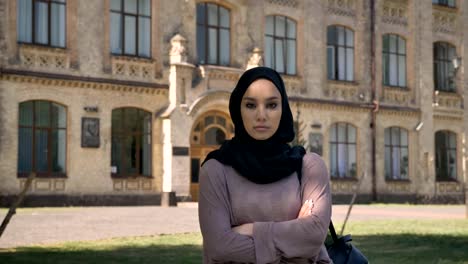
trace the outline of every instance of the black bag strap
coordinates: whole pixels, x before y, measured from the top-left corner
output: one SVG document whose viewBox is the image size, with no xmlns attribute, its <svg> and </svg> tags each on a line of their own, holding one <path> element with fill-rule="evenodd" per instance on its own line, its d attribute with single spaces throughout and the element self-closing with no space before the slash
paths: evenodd
<svg viewBox="0 0 468 264">
<path fill-rule="evenodd" d="M 329 230 L 332 238 L 334 242 L 338 241 L 338 237 L 337 237 L 335 229 L 332 221 L 330 221 Z"/>
</svg>

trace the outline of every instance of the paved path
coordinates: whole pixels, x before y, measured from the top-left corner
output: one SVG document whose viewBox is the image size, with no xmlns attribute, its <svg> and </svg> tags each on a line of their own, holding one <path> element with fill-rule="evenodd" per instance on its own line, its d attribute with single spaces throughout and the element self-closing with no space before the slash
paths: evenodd
<svg viewBox="0 0 468 264">
<path fill-rule="evenodd" d="M 54 208 L 31 208 L 21 209 L 14 215 L 0 240 L 0 248 L 7 248 L 26 245 L 56 243 L 66 241 L 79 241 L 132 236 L 143 236 L 172 233 L 199 232 L 197 203 L 180 203 L 178 207 L 167 208 L 156 206 L 119 207 L 76 207 Z M 452 219 L 456 218 L 463 219 L 465 215 L 465 205 L 447 206 L 421 206 L 393 205 L 387 206 L 371 205 L 355 205 L 352 210 L 350 221 L 360 221 L 382 219 L 419 219 L 423 218 L 436 219 L 448 218 Z M 332 220 L 336 222 L 343 220 L 348 209 L 346 205 L 334 205 Z M 7 212 L 7 209 L 0 209 L 0 219 L 2 222 Z"/>
</svg>

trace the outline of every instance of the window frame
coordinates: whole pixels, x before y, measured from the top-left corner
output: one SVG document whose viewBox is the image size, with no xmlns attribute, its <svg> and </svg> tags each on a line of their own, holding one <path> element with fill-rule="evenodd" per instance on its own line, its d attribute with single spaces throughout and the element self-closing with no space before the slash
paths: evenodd
<svg viewBox="0 0 468 264">
<path fill-rule="evenodd" d="M 18 178 L 24 178 L 28 177 L 30 173 L 35 173 L 35 176 L 39 178 L 67 178 L 68 138 L 67 134 L 68 124 L 68 110 L 66 106 L 52 101 L 44 100 L 30 100 L 28 101 L 20 102 L 18 105 L 18 142 L 17 161 L 18 165 L 17 170 L 17 174 Z M 56 172 L 52 171 L 52 167 L 53 163 L 52 158 L 53 149 L 52 148 L 54 138 L 52 136 L 54 130 L 59 131 L 64 131 L 65 137 L 65 159 L 64 157 L 65 164 L 62 172 Z M 28 129 L 28 128 L 32 130 L 31 137 L 32 135 L 30 150 L 31 148 L 31 171 L 27 172 L 20 172 L 20 134 L 21 129 Z M 37 170 L 36 165 L 37 158 L 36 153 L 37 149 L 36 144 L 36 135 L 37 131 L 43 131 L 47 131 L 47 172 Z M 41 126 L 37 124 L 36 117 L 37 116 L 36 109 L 36 103 L 40 102 L 46 102 L 49 106 L 49 111 L 48 115 L 49 121 L 49 126 Z M 20 124 L 21 104 L 32 102 L 32 126 L 24 125 Z M 54 104 L 63 108 L 65 117 L 65 127 L 54 127 L 52 124 L 53 118 L 52 105 Z"/>
<path fill-rule="evenodd" d="M 213 2 L 200 2 L 196 4 L 196 30 L 197 56 L 197 63 L 204 65 L 210 65 L 227 66 L 231 65 L 231 55 L 232 51 L 231 38 L 231 9 Z M 221 57 L 222 57 L 220 45 L 221 43 L 221 30 L 227 30 L 228 32 L 229 38 L 227 42 L 229 45 L 229 51 L 227 55 L 229 61 L 225 64 L 221 62 Z M 209 60 L 209 52 L 210 48 L 209 43 L 209 29 L 216 29 L 216 62 L 212 64 Z M 217 18 L 216 25 L 209 25 L 208 5 L 216 6 L 217 14 Z M 225 27 L 221 26 L 221 8 L 227 11 L 229 18 L 229 27 Z M 199 26 L 203 29 L 204 33 L 204 47 L 198 47 L 199 38 L 198 31 Z M 203 6 L 205 16 L 203 20 L 203 23 L 199 23 L 198 14 L 198 6 Z M 201 54 L 198 54 L 200 49 L 204 48 L 204 58 L 200 58 Z"/>
<path fill-rule="evenodd" d="M 330 178 L 333 180 L 356 180 L 358 171 L 357 148 L 357 140 L 358 134 L 357 128 L 353 125 L 349 123 L 343 122 L 338 122 L 331 125 L 329 132 L 329 142 L 330 174 Z M 345 152 L 346 162 L 345 160 L 346 171 L 343 177 L 340 176 L 339 151 L 339 145 L 346 145 L 346 154 Z M 354 156 L 356 165 L 354 175 L 350 174 L 350 172 L 352 169 L 348 164 L 350 159 L 349 152 L 349 146 L 354 146 Z M 339 125 L 345 125 L 345 141 L 343 142 L 339 141 Z M 337 149 L 335 154 L 336 164 L 337 168 L 333 168 L 332 160 L 333 150 L 332 152 L 333 146 L 335 144 Z M 350 129 L 354 129 L 354 142 L 350 141 L 349 134 Z M 332 137 L 332 129 L 336 129 L 335 134 L 336 138 L 334 140 Z M 336 169 L 337 175 L 333 174 L 334 169 Z"/>
<path fill-rule="evenodd" d="M 399 35 L 390 33 L 382 35 L 382 84 L 386 86 L 392 87 L 403 88 L 407 88 L 407 50 L 406 39 Z M 388 82 L 387 84 L 385 76 L 390 76 L 390 71 L 392 66 L 390 62 L 390 56 L 396 56 L 396 63 L 395 67 L 396 75 L 396 84 L 391 83 L 390 77 L 388 77 Z M 405 68 L 404 69 L 404 86 L 400 82 L 400 60 L 403 59 Z M 396 38 L 396 52 L 392 52 L 390 49 L 390 38 L 392 37 Z M 400 53 L 400 40 L 404 41 L 404 53 Z M 385 43 L 386 39 L 389 42 L 387 46 L 389 47 L 387 51 L 385 48 Z M 384 60 L 385 56 L 387 56 L 388 60 Z"/>
<path fill-rule="evenodd" d="M 451 131 L 447 130 L 439 130 L 434 134 L 435 150 L 435 177 L 437 182 L 452 181 L 458 181 L 458 153 L 457 134 Z M 449 172 L 450 168 L 450 164 L 448 160 L 451 152 L 455 152 L 455 158 L 454 162 L 455 172 L 455 177 L 450 177 Z M 439 134 L 442 134 L 444 138 L 446 145 L 438 145 L 437 142 Z M 442 155 L 445 155 L 447 164 L 446 165 L 446 171 L 443 171 L 443 167 L 441 163 L 441 159 L 443 159 Z M 455 146 L 450 146 L 450 137 L 453 137 Z M 440 174 L 441 170 L 444 174 Z M 438 152 L 442 151 L 443 153 Z"/>
<path fill-rule="evenodd" d="M 136 0 L 136 13 L 126 12 L 125 7 L 125 1 L 129 0 L 120 0 L 120 10 L 113 10 L 111 4 L 109 7 L 109 21 L 112 17 L 112 12 L 121 16 L 120 25 L 121 43 L 120 43 L 122 51 L 119 53 L 112 51 L 112 37 L 109 39 L 110 43 L 110 51 L 112 55 L 117 56 L 122 56 L 151 59 L 152 57 L 152 7 L 153 5 L 152 0 L 149 1 L 150 6 L 149 9 L 149 15 L 140 14 L 140 7 L 139 9 L 140 1 Z M 140 55 L 139 38 L 139 25 L 140 17 L 149 19 L 149 47 L 148 56 Z M 135 17 L 135 54 L 126 53 L 125 45 L 126 41 L 125 28 L 125 17 Z M 112 35 L 112 23 L 109 23 L 110 28 L 109 31 L 111 37 Z"/>
<path fill-rule="evenodd" d="M 408 130 L 403 128 L 394 126 L 395 127 L 389 127 L 384 130 L 384 170 L 385 180 L 390 181 L 399 181 L 397 180 L 408 181 L 409 179 L 409 135 Z M 395 168 L 393 167 L 394 161 L 393 152 L 396 148 L 399 153 L 400 161 L 399 160 L 400 166 L 399 171 L 396 176 L 393 170 Z M 403 149 L 406 149 L 407 158 L 406 165 L 406 177 L 401 177 L 401 170 L 403 165 L 401 164 L 402 160 Z M 398 142 L 394 144 L 392 134 L 394 130 L 398 130 Z M 406 146 L 402 142 L 402 131 L 406 131 Z M 386 164 L 387 158 L 391 159 L 390 160 L 390 171 L 387 175 L 387 168 Z M 387 142 L 386 134 L 388 130 L 390 142 Z M 389 147 L 389 151 L 390 157 L 386 154 Z"/>
<path fill-rule="evenodd" d="M 450 43 L 441 41 L 433 42 L 433 72 L 434 90 L 439 91 L 453 93 L 457 92 L 456 78 L 454 69 L 450 69 L 453 67 L 452 62 L 453 58 L 448 57 L 452 51 L 456 58 L 457 51 L 456 47 Z M 441 55 L 438 53 L 438 49 L 445 49 L 445 53 L 438 57 L 437 55 Z M 450 81 L 450 76 L 451 72 L 453 75 L 452 83 L 452 87 Z M 439 83 L 443 83 L 441 88 L 439 87 Z M 441 77 L 438 72 L 443 72 Z M 438 69 L 443 68 L 440 70 Z"/>
<path fill-rule="evenodd" d="M 118 178 L 143 177 L 152 178 L 153 176 L 152 168 L 153 169 L 152 159 L 153 155 L 152 145 L 153 137 L 153 127 L 152 129 L 153 122 L 151 113 L 142 109 L 134 107 L 123 107 L 112 109 L 111 116 L 112 116 L 111 121 L 111 166 L 114 167 L 114 160 L 116 167 L 121 166 L 121 171 L 111 172 L 111 178 Z M 125 153 L 124 149 L 126 140 L 133 137 L 140 138 L 143 136 L 149 136 L 149 159 L 148 157 L 149 174 L 145 174 L 143 170 L 145 166 L 143 154 L 144 143 L 137 140 L 135 144 L 135 155 L 136 173 L 127 173 L 126 169 L 130 169 L 124 167 L 125 161 L 123 160 L 132 159 L 131 154 Z M 141 118 L 141 124 L 137 124 L 137 126 L 141 125 L 141 131 L 131 131 L 127 125 L 126 113 L 130 110 L 136 110 L 137 120 Z M 118 124 L 114 124 L 113 116 L 115 111 L 121 111 L 120 127 L 114 127 Z M 124 143 L 120 143 L 121 149 L 120 157 L 114 157 L 114 151 L 117 146 L 113 143 L 117 140 Z M 148 127 L 150 131 L 146 132 L 141 132 L 144 128 L 145 116 L 150 118 Z M 121 164 L 118 164 L 120 158 Z"/>
<path fill-rule="evenodd" d="M 432 3 L 432 4 L 446 7 L 451 8 L 457 8 L 456 1 L 457 0 L 433 0 Z M 451 1 L 454 4 L 450 4 Z"/>
<path fill-rule="evenodd" d="M 273 47 L 272 45 L 273 52 L 273 56 L 271 59 L 272 65 L 264 65 L 274 69 L 281 74 L 291 75 L 293 76 L 297 75 L 297 46 L 298 48 L 297 39 L 297 22 L 289 17 L 282 15 L 270 15 L 265 17 L 265 46 L 267 42 L 267 38 L 271 38 L 273 41 Z M 276 62 L 276 43 L 279 39 L 283 44 L 283 67 L 284 71 L 279 71 Z M 289 45 L 288 46 L 289 41 L 294 41 L 294 72 L 288 72 L 288 67 L 291 63 L 288 55 Z M 277 19 L 284 18 L 285 25 L 284 30 L 284 37 L 276 35 Z M 266 31 L 267 21 L 268 16 L 273 18 L 273 34 L 268 34 Z M 288 22 L 294 23 L 295 27 L 295 34 L 294 38 L 288 37 Z M 267 54 L 265 54 L 265 62 L 266 58 Z M 264 50 L 266 51 L 266 46 Z"/>
<path fill-rule="evenodd" d="M 355 80 L 355 33 L 352 29 L 345 26 L 339 25 L 329 25 L 326 30 L 327 52 L 326 58 L 327 68 L 327 78 L 328 80 L 344 82 L 354 82 Z M 344 48 L 344 79 L 340 79 L 341 68 L 339 62 L 340 58 L 339 53 L 339 48 Z M 330 78 L 330 74 L 328 71 L 330 67 L 329 63 L 328 52 L 329 49 L 332 50 L 333 56 L 333 68 L 334 70 L 332 79 Z M 348 71 L 351 69 L 348 69 L 348 52 L 351 52 L 352 56 L 353 55 L 351 80 L 348 80 Z M 338 29 L 343 29 L 343 33 L 344 45 L 338 43 L 339 35 Z M 335 33 L 334 37 L 335 43 L 332 42 L 329 38 L 329 30 L 333 29 Z M 348 30 L 352 35 L 352 46 L 348 46 L 348 39 L 347 34 Z"/>
<path fill-rule="evenodd" d="M 66 0 L 60 1 L 62 0 L 30 0 L 31 2 L 31 42 L 19 40 L 19 35 L 18 21 L 16 25 L 17 31 L 17 43 L 22 44 L 29 44 L 47 47 L 66 49 L 67 47 L 67 4 Z M 52 4 L 60 5 L 64 6 L 64 33 L 63 31 L 64 37 L 64 45 L 62 46 L 52 44 L 52 15 L 51 8 Z M 47 43 L 45 44 L 37 41 L 35 21 L 37 16 L 36 7 L 36 2 L 39 2 L 47 4 Z M 16 15 L 17 15 L 16 20 L 19 21 L 18 13 L 19 11 L 19 6 L 17 2 L 17 6 Z"/>
</svg>

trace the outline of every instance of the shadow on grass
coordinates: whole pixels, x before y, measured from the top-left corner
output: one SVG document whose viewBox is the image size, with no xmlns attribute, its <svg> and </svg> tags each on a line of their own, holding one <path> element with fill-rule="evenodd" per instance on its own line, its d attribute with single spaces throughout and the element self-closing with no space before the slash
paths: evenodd
<svg viewBox="0 0 468 264">
<path fill-rule="evenodd" d="M 161 263 L 199 264 L 202 263 L 202 249 L 200 245 L 172 245 L 168 246 L 156 245 L 150 245 L 146 246 L 141 246 L 117 247 L 110 249 L 103 249 L 81 248 L 77 249 L 69 248 L 63 249 L 40 247 L 24 247 L 16 248 L 15 252 L 0 252 L 0 263 L 7 263 L 11 264 L 22 263 L 31 263 L 36 264 L 51 263 L 69 263 L 73 264 L 94 263 L 124 263 L 128 264 Z"/>
<path fill-rule="evenodd" d="M 371 264 L 382 263 L 439 263 L 468 263 L 468 234 L 458 236 L 448 235 L 427 235 L 405 234 L 386 234 L 382 235 L 376 235 L 352 236 L 353 240 L 352 243 L 366 255 Z"/>
<path fill-rule="evenodd" d="M 0 252 L 0 263 L 8 263 L 12 264 L 21 263 L 107 263 L 136 263 L 140 264 L 149 263 L 202 263 L 202 249 L 200 245 L 189 244 L 171 245 L 149 245 L 120 246 L 111 248 L 103 249 L 84 246 L 60 248 L 52 247 L 25 247 L 17 248 L 11 252 Z M 381 235 L 353 236 L 353 244 L 359 248 L 368 258 L 372 264 L 381 263 L 468 263 L 468 234 L 454 235 L 422 235 L 408 234 L 388 235 Z"/>
</svg>

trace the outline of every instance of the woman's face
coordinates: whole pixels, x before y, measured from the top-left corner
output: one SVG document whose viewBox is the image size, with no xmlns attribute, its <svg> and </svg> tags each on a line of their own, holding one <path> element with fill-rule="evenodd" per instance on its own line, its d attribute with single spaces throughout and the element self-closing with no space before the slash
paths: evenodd
<svg viewBox="0 0 468 264">
<path fill-rule="evenodd" d="M 244 127 L 248 134 L 253 138 L 257 140 L 266 140 L 273 136 L 277 130 L 279 126 L 282 114 L 282 101 L 281 94 L 272 82 L 266 79 L 258 79 L 250 84 L 250 85 L 243 96 L 241 103 L 241 115 Z"/>
</svg>

